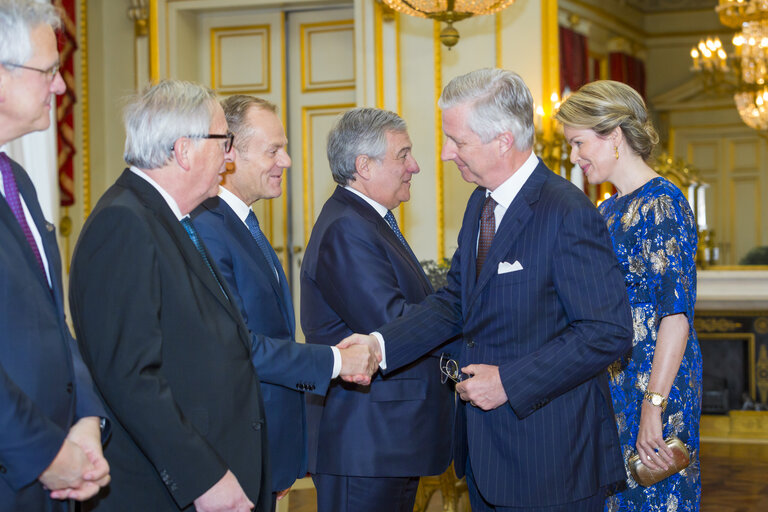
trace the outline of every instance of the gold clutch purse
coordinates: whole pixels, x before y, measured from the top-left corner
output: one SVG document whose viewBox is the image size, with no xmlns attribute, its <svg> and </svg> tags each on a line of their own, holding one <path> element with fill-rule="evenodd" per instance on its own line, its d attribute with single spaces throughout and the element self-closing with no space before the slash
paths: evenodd
<svg viewBox="0 0 768 512">
<path fill-rule="evenodd" d="M 673 453 L 673 464 L 666 470 L 652 470 L 643 464 L 640 460 L 639 454 L 635 453 L 629 458 L 628 463 L 632 476 L 637 483 L 645 487 L 648 487 L 668 477 L 685 469 L 690 463 L 690 455 L 688 449 L 680 439 L 675 436 L 671 436 L 665 439 L 666 445 L 670 448 Z"/>
</svg>

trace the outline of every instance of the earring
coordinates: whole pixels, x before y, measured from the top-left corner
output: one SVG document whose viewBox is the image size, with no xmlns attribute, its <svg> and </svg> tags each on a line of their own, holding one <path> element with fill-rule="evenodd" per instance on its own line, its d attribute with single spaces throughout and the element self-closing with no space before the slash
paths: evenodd
<svg viewBox="0 0 768 512">
<path fill-rule="evenodd" d="M 615 157 L 617 161 L 619 158 L 618 146 L 616 146 L 614 147 L 615 151 Z"/>
</svg>

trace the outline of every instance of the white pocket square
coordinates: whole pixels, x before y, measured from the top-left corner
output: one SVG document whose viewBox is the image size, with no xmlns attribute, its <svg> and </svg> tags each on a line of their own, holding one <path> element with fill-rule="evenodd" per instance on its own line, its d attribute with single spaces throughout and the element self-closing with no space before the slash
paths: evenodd
<svg viewBox="0 0 768 512">
<path fill-rule="evenodd" d="M 523 269 L 523 268 L 519 261 L 515 261 L 515 262 L 511 264 L 508 262 L 500 262 L 498 266 L 498 274 L 503 274 L 518 271 Z"/>
</svg>

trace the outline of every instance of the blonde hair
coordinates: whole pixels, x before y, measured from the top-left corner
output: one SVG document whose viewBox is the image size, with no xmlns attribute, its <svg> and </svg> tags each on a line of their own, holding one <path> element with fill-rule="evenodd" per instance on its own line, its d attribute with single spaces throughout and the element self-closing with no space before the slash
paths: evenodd
<svg viewBox="0 0 768 512">
<path fill-rule="evenodd" d="M 555 114 L 555 119 L 564 125 L 576 128 L 592 129 L 596 134 L 603 137 L 607 136 L 619 126 L 631 150 L 647 161 L 659 139 L 658 135 L 649 118 L 645 103 L 639 93 L 626 84 L 609 80 L 601 80 L 586 84 L 564 101 Z"/>
</svg>

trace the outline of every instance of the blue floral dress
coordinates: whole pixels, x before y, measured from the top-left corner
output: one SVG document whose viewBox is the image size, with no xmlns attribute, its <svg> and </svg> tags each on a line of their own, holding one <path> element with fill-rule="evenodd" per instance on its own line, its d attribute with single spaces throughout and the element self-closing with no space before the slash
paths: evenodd
<svg viewBox="0 0 768 512">
<path fill-rule="evenodd" d="M 606 502 L 605 511 L 660 511 L 669 512 L 698 511 L 701 491 L 699 457 L 699 424 L 701 411 L 702 361 L 699 344 L 693 325 L 696 294 L 696 268 L 697 226 L 689 204 L 678 188 L 666 179 L 657 177 L 624 197 L 612 196 L 600 205 L 599 210 L 606 221 L 624 278 L 632 311 L 634 334 L 632 351 L 609 367 L 611 391 L 625 464 L 635 449 L 639 426 L 643 395 L 650 377 L 658 327 L 663 317 L 677 313 L 686 313 L 689 325 L 689 336 L 681 365 L 669 395 L 668 404 L 662 416 L 664 437 L 674 434 L 686 444 L 691 454 L 691 463 L 688 468 L 648 488 L 636 484 L 627 469 L 626 488 L 610 496 Z"/>
</svg>

